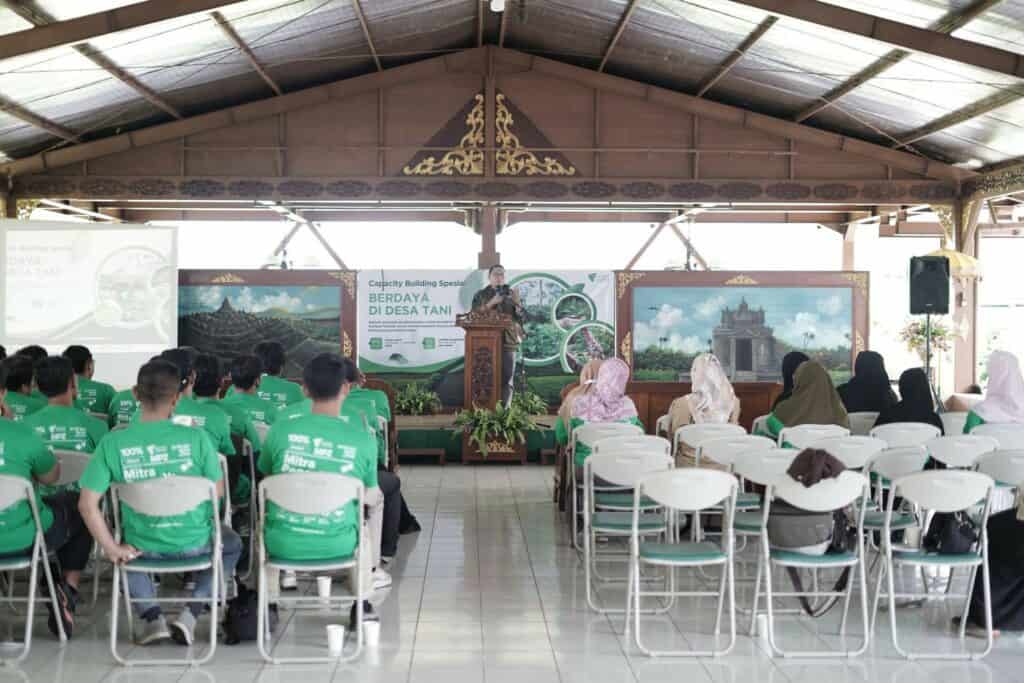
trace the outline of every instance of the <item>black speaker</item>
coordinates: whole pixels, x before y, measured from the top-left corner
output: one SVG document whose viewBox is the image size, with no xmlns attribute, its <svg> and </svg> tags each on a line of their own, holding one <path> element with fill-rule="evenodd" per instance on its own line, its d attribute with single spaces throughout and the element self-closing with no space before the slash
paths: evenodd
<svg viewBox="0 0 1024 683">
<path fill-rule="evenodd" d="M 942 256 L 923 256 L 921 257 L 912 257 L 910 261 L 910 313 L 915 315 L 924 314 L 947 314 L 949 310 L 950 270 L 948 257 Z"/>
</svg>

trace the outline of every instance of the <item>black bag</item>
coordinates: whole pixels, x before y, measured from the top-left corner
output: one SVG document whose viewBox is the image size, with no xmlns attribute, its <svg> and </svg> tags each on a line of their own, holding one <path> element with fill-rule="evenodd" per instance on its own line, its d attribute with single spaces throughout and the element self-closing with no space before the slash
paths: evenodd
<svg viewBox="0 0 1024 683">
<path fill-rule="evenodd" d="M 922 547 L 925 551 L 947 554 L 964 554 L 972 552 L 980 538 L 978 527 L 968 515 L 961 511 L 954 513 L 938 513 L 934 515 L 927 532 L 922 542 Z"/>
<path fill-rule="evenodd" d="M 258 632 L 258 593 L 249 589 L 242 583 L 238 583 L 238 593 L 237 597 L 229 601 L 223 624 L 225 636 L 224 644 L 233 645 L 243 641 L 256 641 Z M 277 624 L 277 613 L 272 608 L 269 612 L 269 631 L 274 631 Z"/>
</svg>

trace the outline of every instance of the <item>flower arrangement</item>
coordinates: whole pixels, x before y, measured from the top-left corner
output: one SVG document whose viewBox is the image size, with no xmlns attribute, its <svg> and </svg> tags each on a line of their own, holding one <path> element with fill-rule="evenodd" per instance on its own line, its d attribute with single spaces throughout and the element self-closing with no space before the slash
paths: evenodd
<svg viewBox="0 0 1024 683">
<path fill-rule="evenodd" d="M 926 321 L 919 319 L 912 319 L 900 331 L 900 338 L 907 346 L 908 350 L 916 353 L 925 362 L 927 331 Z M 950 351 L 956 335 L 951 325 L 944 318 L 933 318 L 931 322 L 931 344 L 933 353 L 944 353 Z"/>
</svg>

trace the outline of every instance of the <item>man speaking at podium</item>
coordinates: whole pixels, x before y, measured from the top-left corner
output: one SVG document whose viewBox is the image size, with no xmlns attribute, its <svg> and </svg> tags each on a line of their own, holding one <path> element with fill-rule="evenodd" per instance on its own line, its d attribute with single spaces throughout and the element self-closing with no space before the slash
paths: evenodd
<svg viewBox="0 0 1024 683">
<path fill-rule="evenodd" d="M 506 284 L 505 269 L 499 263 L 490 267 L 488 271 L 488 286 L 478 291 L 474 296 L 472 303 L 473 310 L 482 311 L 493 310 L 512 317 L 517 324 L 504 332 L 502 360 L 502 401 L 507 407 L 512 397 L 516 354 L 523 337 L 523 324 L 525 320 L 525 311 L 521 303 L 519 293 Z"/>
</svg>

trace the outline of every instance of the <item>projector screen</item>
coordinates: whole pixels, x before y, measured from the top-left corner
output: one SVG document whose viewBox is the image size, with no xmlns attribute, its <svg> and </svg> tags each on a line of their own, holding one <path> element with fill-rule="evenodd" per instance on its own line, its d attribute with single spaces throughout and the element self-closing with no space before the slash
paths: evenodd
<svg viewBox="0 0 1024 683">
<path fill-rule="evenodd" d="M 113 384 L 118 389 L 132 387 L 139 365 L 166 348 L 176 346 L 177 282 L 175 228 L 125 224 L 104 225 L 61 221 L 25 221 L 0 220 L 0 250 L 2 254 L 3 310 L 0 340 L 11 354 L 23 345 L 40 344 L 54 355 L 73 343 L 90 347 L 96 362 L 96 379 Z"/>
</svg>

